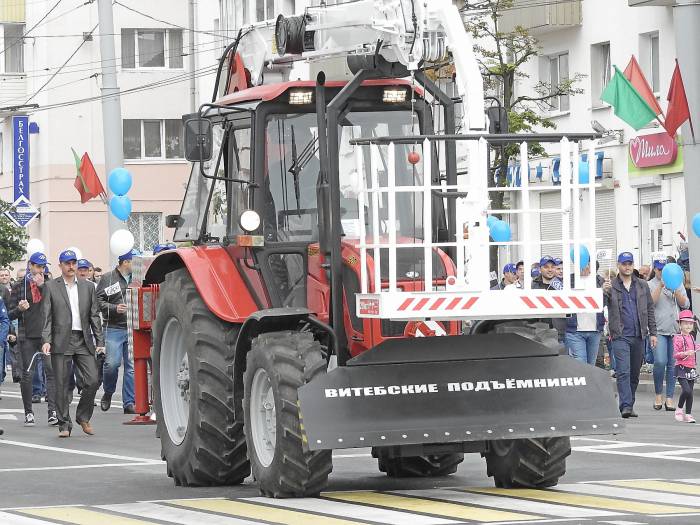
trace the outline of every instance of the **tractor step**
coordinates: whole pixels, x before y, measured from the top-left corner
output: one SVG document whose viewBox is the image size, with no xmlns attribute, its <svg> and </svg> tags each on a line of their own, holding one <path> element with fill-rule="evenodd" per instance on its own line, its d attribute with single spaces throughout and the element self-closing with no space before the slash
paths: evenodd
<svg viewBox="0 0 700 525">
<path fill-rule="evenodd" d="M 518 357 L 502 357 L 501 352 L 493 352 L 494 358 L 468 359 L 440 359 L 455 352 L 441 342 L 463 338 L 438 337 L 399 340 L 412 348 L 421 343 L 424 355 L 433 357 L 434 361 L 398 363 L 392 359 L 383 364 L 339 367 L 301 387 L 298 391 L 304 441 L 309 450 L 511 439 L 619 433 L 623 425 L 615 402 L 612 383 L 607 372 L 565 356 L 552 355 L 549 350 L 525 358 L 521 351 Z M 517 335 L 486 334 L 477 338 L 487 348 L 497 348 L 505 340 L 513 339 L 512 351 L 518 355 L 518 344 L 532 348 L 540 344 Z"/>
</svg>

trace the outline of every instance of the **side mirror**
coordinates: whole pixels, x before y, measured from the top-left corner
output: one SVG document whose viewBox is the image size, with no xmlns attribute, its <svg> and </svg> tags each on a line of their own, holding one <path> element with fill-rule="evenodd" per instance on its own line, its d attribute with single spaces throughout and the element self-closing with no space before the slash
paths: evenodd
<svg viewBox="0 0 700 525">
<path fill-rule="evenodd" d="M 205 162 L 210 160 L 212 156 L 212 125 L 210 120 L 203 118 L 192 118 L 185 121 L 185 159 L 191 162 Z"/>
<path fill-rule="evenodd" d="M 509 127 L 508 114 L 505 108 L 501 106 L 492 106 L 487 108 L 486 113 L 489 120 L 489 134 L 501 134 L 508 133 Z"/>
<path fill-rule="evenodd" d="M 167 215 L 165 218 L 165 224 L 167 228 L 178 228 L 184 225 L 184 219 L 180 215 L 174 214 L 176 215 Z"/>
</svg>

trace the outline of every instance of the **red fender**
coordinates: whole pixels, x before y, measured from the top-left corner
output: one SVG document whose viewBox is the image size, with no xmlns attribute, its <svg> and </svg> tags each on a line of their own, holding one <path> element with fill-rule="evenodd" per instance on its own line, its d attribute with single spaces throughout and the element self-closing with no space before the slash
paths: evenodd
<svg viewBox="0 0 700 525">
<path fill-rule="evenodd" d="M 254 312 L 259 310 L 231 257 L 222 246 L 197 246 L 188 248 L 181 248 L 160 253 L 147 270 L 143 285 L 163 282 L 166 274 L 184 266 L 189 272 L 201 297 L 211 312 L 224 321 L 235 323 L 242 323 Z"/>
</svg>

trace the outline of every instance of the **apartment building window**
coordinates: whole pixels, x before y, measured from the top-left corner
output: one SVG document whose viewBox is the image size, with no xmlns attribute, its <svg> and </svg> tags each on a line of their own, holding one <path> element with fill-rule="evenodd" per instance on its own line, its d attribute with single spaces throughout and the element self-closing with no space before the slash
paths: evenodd
<svg viewBox="0 0 700 525">
<path fill-rule="evenodd" d="M 25 30 L 25 24 L 3 24 L 3 36 L 4 72 L 9 73 L 20 73 L 24 72 L 24 47 L 23 37 Z"/>
<path fill-rule="evenodd" d="M 182 138 L 182 121 L 178 119 L 167 119 L 163 120 L 155 119 L 123 119 L 123 151 L 125 159 L 183 159 Z"/>
<path fill-rule="evenodd" d="M 275 11 L 274 0 L 255 0 L 256 10 L 255 8 L 256 17 L 256 21 L 270 20 L 275 18 Z"/>
<path fill-rule="evenodd" d="M 131 213 L 127 222 L 127 227 L 134 237 L 135 241 L 135 247 L 141 251 L 151 251 L 154 245 L 160 243 L 162 238 L 162 213 Z"/>
<path fill-rule="evenodd" d="M 183 68 L 183 31 L 179 29 L 121 29 L 121 37 L 122 69 L 149 68 L 162 68 L 179 69 Z"/>
<path fill-rule="evenodd" d="M 550 93 L 555 93 L 558 87 L 561 83 L 569 78 L 569 54 L 567 52 L 549 56 L 549 75 Z M 551 111 L 559 111 L 564 112 L 570 110 L 570 103 L 568 94 L 552 98 L 549 102 Z"/>
<path fill-rule="evenodd" d="M 609 82 L 611 78 L 611 69 L 610 46 L 609 42 L 595 44 L 591 46 L 591 100 L 593 107 L 601 107 L 604 103 L 599 99 L 605 87 Z"/>
</svg>

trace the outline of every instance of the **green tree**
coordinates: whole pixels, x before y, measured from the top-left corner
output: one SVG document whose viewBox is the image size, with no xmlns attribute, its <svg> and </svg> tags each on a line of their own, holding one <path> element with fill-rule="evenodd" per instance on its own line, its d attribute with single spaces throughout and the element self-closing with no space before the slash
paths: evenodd
<svg viewBox="0 0 700 525">
<path fill-rule="evenodd" d="M 541 55 L 541 48 L 537 40 L 521 25 L 505 31 L 501 26 L 501 19 L 504 12 L 518 7 L 518 0 L 466 0 L 462 10 L 466 12 L 466 27 L 474 38 L 476 54 L 480 63 L 486 93 L 494 94 L 508 114 L 508 132 L 513 133 L 529 133 L 541 128 L 553 129 L 557 126 L 547 115 L 547 111 L 555 107 L 556 102 L 563 96 L 573 96 L 584 92 L 578 84 L 586 75 L 575 73 L 554 83 L 542 79 L 536 82 L 532 91 L 525 93 L 516 92 L 516 81 L 528 79 L 529 75 L 524 70 L 524 66 Z M 496 149 L 492 157 L 491 174 L 497 175 L 489 177 L 489 186 L 505 186 L 508 162 L 519 153 L 519 145 L 512 145 Z M 503 192 L 492 194 L 492 208 L 503 209 Z M 539 143 L 529 143 L 529 155 L 545 155 L 544 149 Z M 492 267 L 496 265 L 496 249 L 491 253 Z"/>
<path fill-rule="evenodd" d="M 0 200 L 0 266 L 4 267 L 15 261 L 19 260 L 24 256 L 28 236 L 23 228 L 18 227 L 5 216 L 5 212 L 12 210 L 12 204 L 4 201 Z"/>
</svg>

